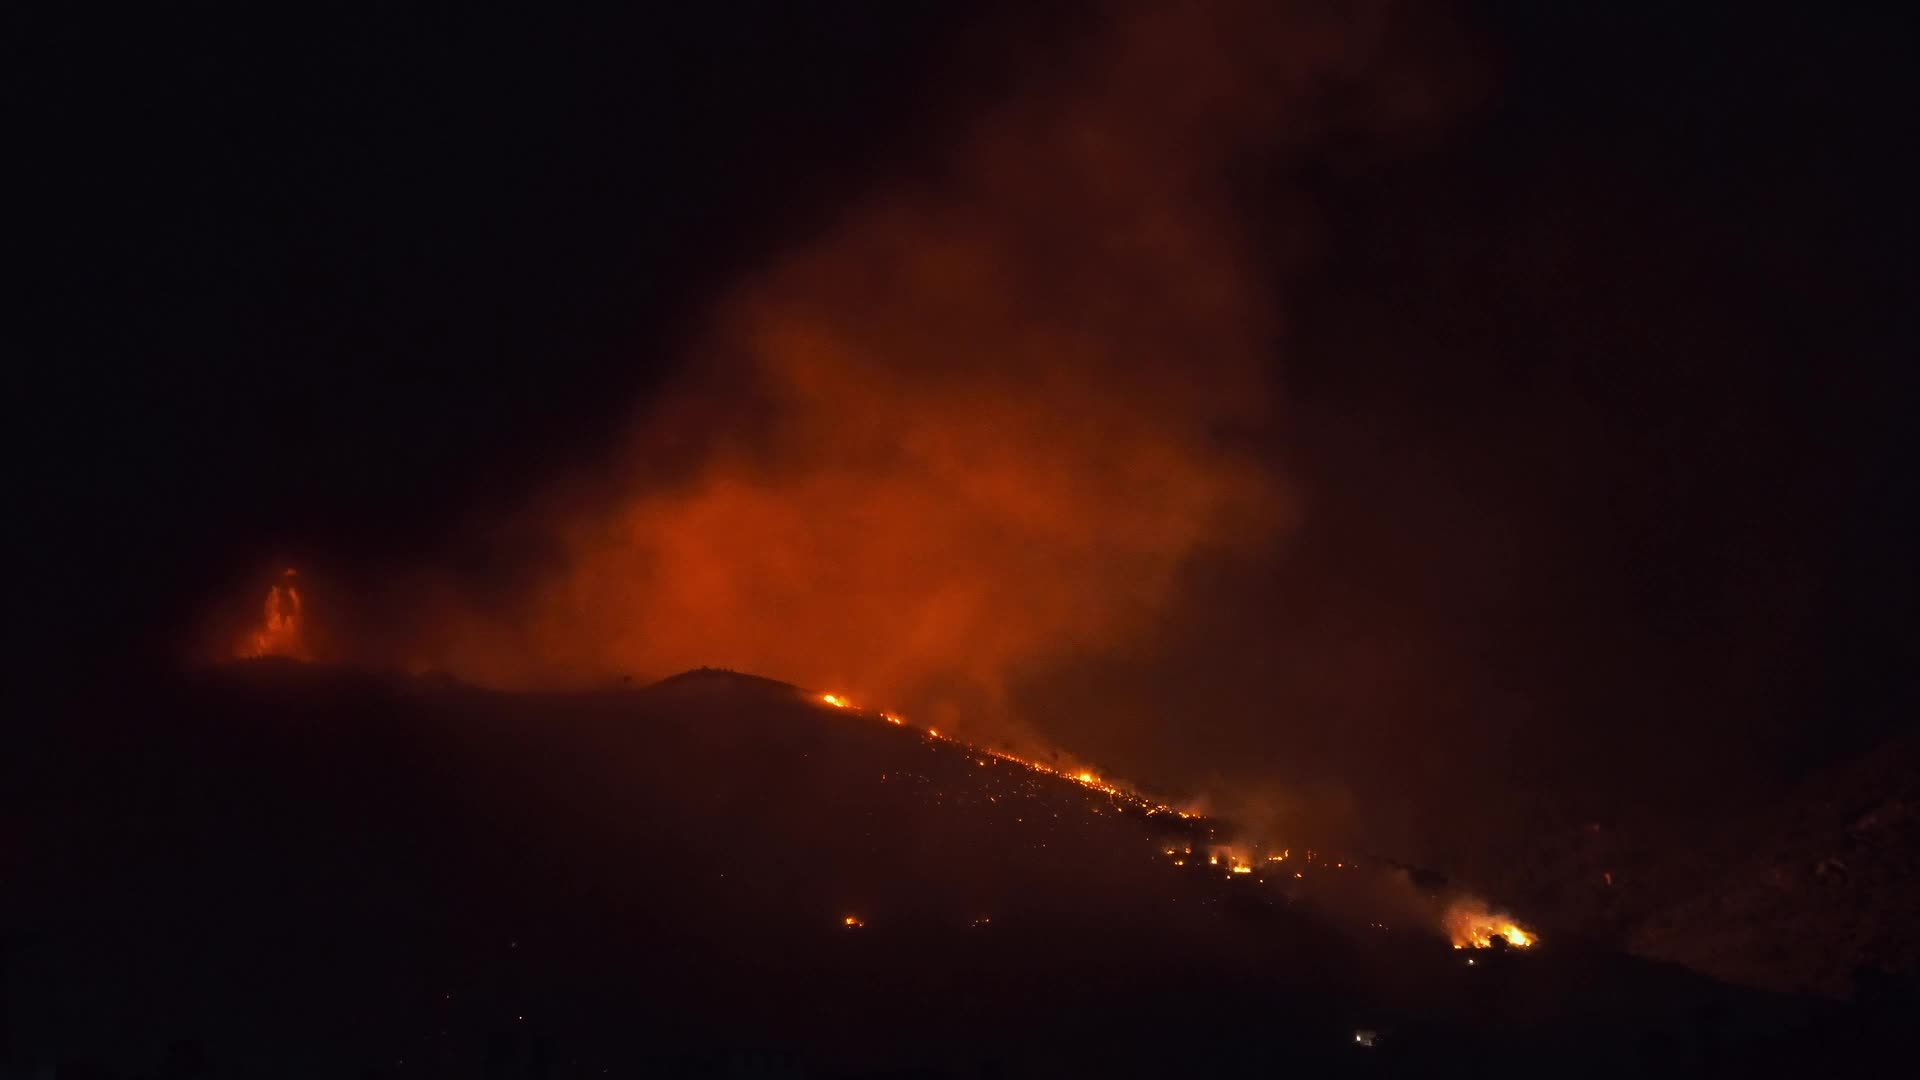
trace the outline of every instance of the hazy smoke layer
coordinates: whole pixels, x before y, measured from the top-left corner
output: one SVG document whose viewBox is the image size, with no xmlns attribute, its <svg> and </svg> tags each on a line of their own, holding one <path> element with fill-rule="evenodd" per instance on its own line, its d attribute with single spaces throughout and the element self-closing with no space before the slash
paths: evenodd
<svg viewBox="0 0 1920 1080">
<path fill-rule="evenodd" d="M 648 408 L 612 499 L 551 513 L 565 557 L 523 613 L 457 621 L 429 651 L 457 673 L 491 683 L 568 682 L 628 674 L 643 679 L 706 663 L 762 672 L 938 718 L 994 715 L 1011 673 L 1132 638 L 1169 603 L 1181 565 L 1207 549 L 1269 547 L 1282 535 L 1291 507 L 1256 433 L 1270 418 L 1275 344 L 1282 329 L 1275 260 L 1304 246 L 1289 237 L 1244 237 L 1236 200 L 1266 200 L 1266 225 L 1286 219 L 1282 165 L 1323 129 L 1327 87 L 1373 80 L 1394 23 L 1377 12 L 1303 15 L 1246 7 L 1176 4 L 1117 20 L 1073 56 L 1036 59 L 1030 78 L 985 114 L 935 174 L 868 198 L 815 245 L 781 256 L 714 309 L 711 333 L 683 384 Z M 1418 125 L 1424 100 L 1414 92 L 1369 98 L 1366 125 Z"/>
</svg>

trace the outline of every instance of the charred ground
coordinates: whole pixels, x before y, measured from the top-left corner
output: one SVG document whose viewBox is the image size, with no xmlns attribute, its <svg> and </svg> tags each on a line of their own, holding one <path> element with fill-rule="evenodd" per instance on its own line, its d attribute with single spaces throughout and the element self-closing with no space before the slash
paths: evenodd
<svg viewBox="0 0 1920 1080">
<path fill-rule="evenodd" d="M 48 725 L 11 760 L 7 785 L 25 797 L 8 815 L 7 1048 L 14 1064 L 92 1065 L 99 1075 L 148 1075 L 157 1067 L 232 1075 L 622 1075 L 719 1072 L 774 1062 L 812 1075 L 1176 1075 L 1211 1070 L 1426 1068 L 1694 1068 L 1758 1055 L 1867 1053 L 1868 1011 L 1735 989 L 1560 935 L 1523 954 L 1459 953 L 1419 920 L 1384 930 L 1383 866 L 1232 875 L 1204 863 L 1225 825 L 1112 795 L 765 679 L 701 671 L 645 688 L 534 697 L 262 661 L 189 678 L 138 680 L 76 696 L 46 716 L 92 722 Z M 1354 1046 L 1358 1031 L 1379 1031 L 1378 1046 Z"/>
</svg>

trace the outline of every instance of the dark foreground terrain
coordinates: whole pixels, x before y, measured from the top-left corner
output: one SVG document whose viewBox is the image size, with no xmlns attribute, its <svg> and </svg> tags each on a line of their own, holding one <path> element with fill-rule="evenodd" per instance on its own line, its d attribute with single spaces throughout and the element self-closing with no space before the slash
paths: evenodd
<svg viewBox="0 0 1920 1080">
<path fill-rule="evenodd" d="M 565 696 L 498 695 L 450 685 L 261 662 L 190 677 L 133 679 L 40 702 L 2 766 L 0 928 L 5 993 L 0 1075 L 297 1077 L 745 1075 L 1070 1077 L 1359 1073 L 1586 1074 L 1880 1071 L 1903 1054 L 1909 992 L 1874 983 L 1847 1002 L 1749 991 L 1552 932 L 1531 950 L 1453 950 L 1406 876 L 1367 862 L 1228 875 L 1203 856 L 1223 825 L 1158 810 L 761 679 L 697 672 L 654 687 Z"/>
</svg>

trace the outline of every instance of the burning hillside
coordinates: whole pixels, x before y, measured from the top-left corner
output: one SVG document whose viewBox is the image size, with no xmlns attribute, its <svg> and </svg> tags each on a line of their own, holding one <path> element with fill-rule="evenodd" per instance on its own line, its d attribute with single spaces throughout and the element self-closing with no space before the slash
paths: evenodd
<svg viewBox="0 0 1920 1080">
<path fill-rule="evenodd" d="M 57 848 L 29 840 L 7 913 L 53 930 L 27 957 L 78 1021 L 72 1037 L 139 1055 L 184 1031 L 198 1032 L 239 1064 L 273 1062 L 286 1046 L 325 1046 L 335 1065 L 402 1060 L 455 1076 L 483 1072 L 482 1054 L 557 1053 L 613 1071 L 700 1071 L 709 1054 L 759 1046 L 826 1070 L 998 1068 L 1004 1075 L 1057 1075 L 1065 1060 L 1106 1075 L 1159 1075 L 1290 1065 L 1332 1069 L 1377 1045 L 1437 1063 L 1469 1051 L 1488 1067 L 1520 1066 L 1569 1030 L 1604 1025 L 1616 1065 L 1638 1061 L 1640 1037 L 1709 999 L 1748 1017 L 1755 1006 L 1702 982 L 1560 948 L 1496 949 L 1464 964 L 1395 868 L 1295 844 L 1270 848 L 1236 837 L 1231 825 L 1131 791 L 1083 765 L 1064 769 L 967 744 L 844 696 L 723 672 L 692 673 L 649 688 L 527 697 L 285 665 L 135 691 L 98 709 L 129 724 L 125 738 L 35 748 L 36 772 L 15 777 L 35 823 L 71 840 Z M 111 952 L 116 982 L 166 1007 L 107 1023 L 88 956 Z M 81 800 L 38 777 L 75 775 L 76 754 L 111 801 Z M 1468 944 L 1532 937 L 1509 922 L 1474 920 Z M 145 899 L 135 922 L 103 900 L 137 887 Z M 1178 1032 L 1257 1029 L 1261 1039 L 1182 1040 Z"/>
</svg>

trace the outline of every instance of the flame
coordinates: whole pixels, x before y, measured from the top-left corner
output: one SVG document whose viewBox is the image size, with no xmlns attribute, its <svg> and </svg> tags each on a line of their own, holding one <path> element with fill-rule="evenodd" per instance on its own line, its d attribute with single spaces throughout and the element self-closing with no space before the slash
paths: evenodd
<svg viewBox="0 0 1920 1080">
<path fill-rule="evenodd" d="M 304 640 L 301 596 L 295 584 L 296 569 L 286 568 L 279 581 L 269 587 L 265 600 L 261 626 L 235 645 L 235 659 L 278 657 L 301 660 L 311 659 Z"/>
<path fill-rule="evenodd" d="M 854 929 L 864 927 L 864 920 L 855 915 L 846 915 L 843 919 L 843 927 L 850 929 Z"/>
<path fill-rule="evenodd" d="M 971 755 L 979 766 L 986 767 L 998 761 L 1073 782 L 1109 797 L 1118 805 L 1126 805 L 1150 814 L 1171 814 L 1185 820 L 1203 816 L 1147 797 L 1103 779 L 1091 768 L 1074 767 L 1071 771 L 1022 758 L 1000 750 L 977 747 L 941 734 L 937 728 L 926 728 L 923 733 L 930 738 L 956 742 Z M 816 700 L 831 707 L 860 712 L 845 696 L 823 691 Z M 1232 854 L 1231 869 L 1233 873 L 1251 873 L 1251 860 Z M 864 712 L 876 716 L 892 725 L 905 726 L 904 718 L 890 711 Z M 1184 860 L 1175 859 L 1174 866 L 1184 866 Z M 1210 861 L 1219 866 L 1217 853 Z M 1168 848 L 1165 853 L 1171 855 L 1174 849 Z"/>
<path fill-rule="evenodd" d="M 1529 947 L 1537 941 L 1537 936 L 1521 927 L 1508 915 L 1491 911 L 1485 903 L 1476 899 L 1465 898 L 1452 902 L 1443 916 L 1442 922 L 1455 948 L 1486 948 L 1491 946 L 1496 938 L 1504 940 L 1508 945 L 1522 948 Z"/>
</svg>

